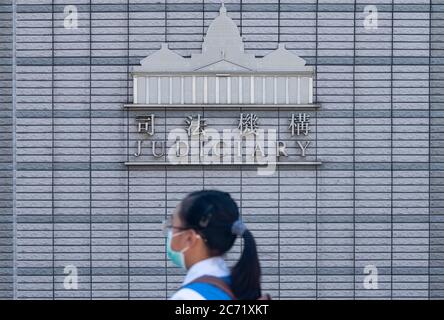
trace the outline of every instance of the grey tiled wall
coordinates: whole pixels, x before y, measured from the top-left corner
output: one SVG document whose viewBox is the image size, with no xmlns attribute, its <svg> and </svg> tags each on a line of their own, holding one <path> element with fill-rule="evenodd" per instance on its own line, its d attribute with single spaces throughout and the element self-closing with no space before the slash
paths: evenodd
<svg viewBox="0 0 444 320">
<path fill-rule="evenodd" d="M 12 10 L 11 1 L 2 1 L 0 4 L 0 106 L 0 299 L 12 298 L 13 292 L 13 216 L 12 212 L 13 204 L 13 157 L 12 146 L 13 118 L 12 114 L 13 110 L 12 105 L 12 51 L 13 47 L 12 34 Z"/>
<path fill-rule="evenodd" d="M 430 97 L 430 157 L 431 164 L 430 181 L 430 247 L 430 296 L 433 298 L 442 298 L 444 295 L 444 239 L 443 235 L 444 229 L 443 196 L 444 178 L 443 154 L 444 94 L 444 44 L 444 8 L 441 1 L 440 5 L 434 4 L 432 13 L 431 28 L 431 52 Z"/>
<path fill-rule="evenodd" d="M 75 0 L 17 0 L 15 108 L 16 200 L 13 216 L 12 167 L 12 94 L 1 89 L 1 180 L 1 256 L 0 293 L 2 297 L 33 298 L 167 298 L 177 289 L 184 274 L 165 260 L 164 241 L 158 225 L 186 193 L 201 188 L 218 188 L 231 192 L 240 205 L 243 217 L 257 238 L 263 269 L 263 288 L 277 298 L 444 298 L 444 280 L 442 210 L 442 165 L 443 19 L 444 5 L 439 1 L 417 0 L 340 1 L 310 0 L 225 0 L 229 14 L 240 27 L 249 52 L 264 56 L 282 42 L 316 68 L 316 100 L 322 106 L 317 115 L 317 158 L 324 162 L 320 168 L 282 169 L 271 177 L 257 177 L 255 169 L 238 167 L 216 168 L 126 168 L 123 164 L 129 152 L 127 134 L 132 115 L 123 109 L 123 104 L 131 101 L 130 68 L 166 41 L 183 56 L 199 51 L 204 32 L 217 13 L 220 1 L 170 0 Z M 0 9 L 3 37 L 8 40 L 1 44 L 1 81 L 11 91 L 11 1 L 2 1 Z M 64 7 L 67 3 L 77 5 L 79 12 L 79 29 L 63 29 Z M 376 5 L 379 12 L 379 28 L 371 31 L 363 29 L 364 7 L 369 4 Z M 67 264 L 78 267 L 80 284 L 78 290 L 64 290 L 64 268 Z M 378 272 L 378 289 L 368 290 L 363 285 L 365 266 L 376 265 Z M 241 247 L 237 244 L 227 259 L 232 263 Z M 17 220 L 13 242 L 14 216 Z"/>
</svg>

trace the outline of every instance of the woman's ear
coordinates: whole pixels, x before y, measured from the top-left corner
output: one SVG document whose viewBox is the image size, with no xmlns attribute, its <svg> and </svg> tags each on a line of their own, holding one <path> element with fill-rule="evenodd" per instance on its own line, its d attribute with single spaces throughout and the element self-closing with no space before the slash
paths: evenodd
<svg viewBox="0 0 444 320">
<path fill-rule="evenodd" d="M 190 232 L 186 235 L 187 246 L 192 247 L 196 245 L 201 238 L 200 234 L 195 231 L 194 229 L 190 229 Z"/>
</svg>

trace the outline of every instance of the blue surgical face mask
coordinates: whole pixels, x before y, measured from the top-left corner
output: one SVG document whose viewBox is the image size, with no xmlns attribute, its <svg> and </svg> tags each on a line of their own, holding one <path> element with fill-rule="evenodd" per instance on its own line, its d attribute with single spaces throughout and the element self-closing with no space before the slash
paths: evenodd
<svg viewBox="0 0 444 320">
<path fill-rule="evenodd" d="M 180 232 L 173 234 L 171 229 L 168 233 L 167 237 L 166 246 L 166 250 L 168 258 L 172 261 L 173 264 L 186 270 L 185 260 L 184 253 L 186 251 L 190 248 L 189 247 L 185 247 L 185 248 L 179 251 L 175 251 L 171 248 L 171 244 L 173 237 L 174 237 L 183 233 L 184 232 Z"/>
</svg>

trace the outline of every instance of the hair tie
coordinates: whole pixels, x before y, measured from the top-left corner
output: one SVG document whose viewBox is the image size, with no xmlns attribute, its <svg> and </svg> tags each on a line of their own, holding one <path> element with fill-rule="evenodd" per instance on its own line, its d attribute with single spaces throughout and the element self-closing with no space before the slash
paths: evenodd
<svg viewBox="0 0 444 320">
<path fill-rule="evenodd" d="M 238 236 L 242 236 L 243 234 L 247 229 L 244 223 L 240 220 L 236 220 L 233 224 L 231 230 L 232 233 Z"/>
</svg>

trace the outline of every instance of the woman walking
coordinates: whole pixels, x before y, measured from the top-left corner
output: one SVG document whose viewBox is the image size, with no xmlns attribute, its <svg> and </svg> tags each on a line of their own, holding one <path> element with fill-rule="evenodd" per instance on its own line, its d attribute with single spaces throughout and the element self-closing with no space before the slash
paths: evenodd
<svg viewBox="0 0 444 320">
<path fill-rule="evenodd" d="M 176 300 L 253 300 L 261 298 L 261 287 L 260 282 L 261 274 L 259 261 L 255 241 L 251 233 L 239 218 L 238 206 L 228 193 L 211 190 L 190 193 L 176 208 L 170 220 L 165 223 L 164 229 L 167 233 L 167 255 L 174 264 L 188 271 L 181 288 L 170 298 Z M 241 237 L 243 241 L 243 249 L 240 259 L 230 271 L 224 260 L 224 256 L 233 246 L 237 237 Z"/>
</svg>

